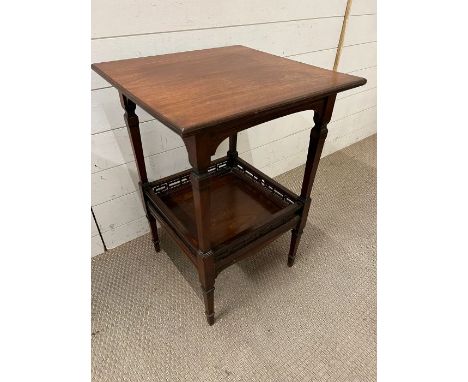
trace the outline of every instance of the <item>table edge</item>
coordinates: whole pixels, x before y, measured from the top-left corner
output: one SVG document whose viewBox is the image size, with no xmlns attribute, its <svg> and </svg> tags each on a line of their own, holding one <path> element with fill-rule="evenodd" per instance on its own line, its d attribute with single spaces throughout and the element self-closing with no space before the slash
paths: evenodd
<svg viewBox="0 0 468 382">
<path fill-rule="evenodd" d="M 221 127 L 252 116 L 259 117 L 263 114 L 267 117 L 263 123 L 280 117 L 268 119 L 268 114 L 282 108 L 289 107 L 293 108 L 295 104 L 307 102 L 313 103 L 319 100 L 338 93 L 362 86 L 367 83 L 367 79 L 362 77 L 352 75 L 345 73 L 340 73 L 354 78 L 355 81 L 331 88 L 327 92 L 315 93 L 314 92 L 284 101 L 269 105 L 263 108 L 251 110 L 235 114 L 219 119 L 208 122 L 210 123 L 195 124 L 190 126 L 182 127 L 166 118 L 161 114 L 157 112 L 138 97 L 136 96 L 116 82 L 98 67 L 99 63 L 94 63 L 90 65 L 93 70 L 107 81 L 121 93 L 127 97 L 149 114 L 172 130 L 177 134 L 183 138 L 197 134 L 202 130 L 209 129 L 216 127 Z M 298 111 L 284 114 L 286 115 L 293 114 Z"/>
</svg>

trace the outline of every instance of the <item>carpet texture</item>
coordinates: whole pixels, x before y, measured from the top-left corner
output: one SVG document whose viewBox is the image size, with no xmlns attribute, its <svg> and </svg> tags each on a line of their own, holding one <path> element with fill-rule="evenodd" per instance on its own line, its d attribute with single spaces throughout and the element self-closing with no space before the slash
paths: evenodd
<svg viewBox="0 0 468 382">
<path fill-rule="evenodd" d="M 290 234 L 285 234 L 253 256 L 226 269 L 216 279 L 215 301 L 216 323 L 211 327 L 207 325 L 196 270 L 164 231 L 160 230 L 162 252 L 156 254 L 148 234 L 92 259 L 92 381 L 282 381 L 376 381 L 376 136 L 372 136 L 321 160 L 312 194 L 312 206 L 293 268 L 286 266 Z M 275 178 L 299 194 L 304 169 L 303 165 Z"/>
</svg>

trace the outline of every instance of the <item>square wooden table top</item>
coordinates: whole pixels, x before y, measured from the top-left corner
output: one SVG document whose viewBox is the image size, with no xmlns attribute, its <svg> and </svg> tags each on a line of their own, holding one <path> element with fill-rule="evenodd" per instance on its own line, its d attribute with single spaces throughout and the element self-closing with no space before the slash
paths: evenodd
<svg viewBox="0 0 468 382">
<path fill-rule="evenodd" d="M 236 120 L 245 116 L 258 114 L 264 111 L 283 107 L 307 100 L 314 101 L 322 97 L 360 86 L 367 82 L 364 78 L 336 72 L 301 63 L 242 46 L 230 46 L 225 47 L 92 64 L 92 68 L 120 91 L 153 116 L 182 136 L 186 136 L 200 129 Z"/>
</svg>

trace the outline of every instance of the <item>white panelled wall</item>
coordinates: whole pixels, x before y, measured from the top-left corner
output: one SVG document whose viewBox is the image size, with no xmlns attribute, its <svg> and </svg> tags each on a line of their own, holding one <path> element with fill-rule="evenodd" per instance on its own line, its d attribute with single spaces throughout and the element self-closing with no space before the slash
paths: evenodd
<svg viewBox="0 0 468 382">
<path fill-rule="evenodd" d="M 131 0 L 92 0 L 92 61 L 97 62 L 240 44 L 295 60 L 329 69 L 333 67 L 346 7 L 346 0 L 241 0 L 233 2 L 214 0 L 192 0 L 178 1 L 156 0 L 135 2 Z M 95 216 L 92 220 L 92 256 L 104 252 L 103 239 L 107 248 L 113 248 L 146 233 L 149 229 L 137 189 L 138 184 L 136 168 L 117 91 L 92 71 L 91 77 L 92 121 L 91 137 L 92 143 L 92 209 Z M 338 70 L 367 78 L 368 82 L 365 86 L 340 94 L 337 99 L 323 155 L 327 155 L 375 133 L 376 127 L 376 0 L 353 0 Z M 241 157 L 271 176 L 275 176 L 305 163 L 310 130 L 313 125 L 313 112 L 309 111 L 295 114 L 254 127 L 239 134 L 238 149 Z M 138 108 L 145 159 L 150 180 L 154 180 L 188 168 L 187 154 L 182 139 L 142 110 Z M 216 157 L 225 155 L 228 146 L 226 141 L 218 148 Z"/>
</svg>

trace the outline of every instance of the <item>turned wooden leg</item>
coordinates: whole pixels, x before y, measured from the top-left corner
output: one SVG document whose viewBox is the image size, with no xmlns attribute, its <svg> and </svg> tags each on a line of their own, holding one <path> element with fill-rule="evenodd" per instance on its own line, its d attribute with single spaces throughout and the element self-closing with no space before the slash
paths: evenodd
<svg viewBox="0 0 468 382">
<path fill-rule="evenodd" d="M 300 214 L 300 220 L 296 228 L 293 229 L 288 257 L 288 266 L 291 267 L 294 263 L 295 257 L 303 230 L 306 224 L 311 202 L 310 196 L 325 140 L 328 132 L 327 125 L 331 118 L 335 100 L 336 94 L 323 100 L 314 110 L 314 126 L 311 131 L 306 164 L 300 197 L 304 205 Z"/>
<path fill-rule="evenodd" d="M 124 95 L 125 94 L 120 93 L 120 98 L 121 104 L 125 111 L 124 117 L 129 135 L 137 167 L 139 179 L 139 187 L 141 199 L 143 204 L 150 227 L 152 238 L 156 252 L 160 252 L 160 246 L 157 228 L 156 220 L 147 209 L 143 191 L 142 185 L 148 182 L 148 180 L 144 158 L 138 118 L 135 112 L 136 108 L 136 104 Z"/>
<path fill-rule="evenodd" d="M 209 136 L 191 136 L 184 139 L 187 149 L 190 163 L 192 164 L 191 181 L 193 195 L 195 222 L 196 222 L 198 246 L 197 265 L 205 306 L 205 314 L 209 325 L 213 325 L 214 321 L 214 286 L 216 274 L 215 269 L 215 261 L 211 246 L 210 224 L 211 212 L 210 206 L 211 202 L 210 189 L 210 176 L 208 172 L 211 156 L 215 152 L 209 146 Z"/>
</svg>

